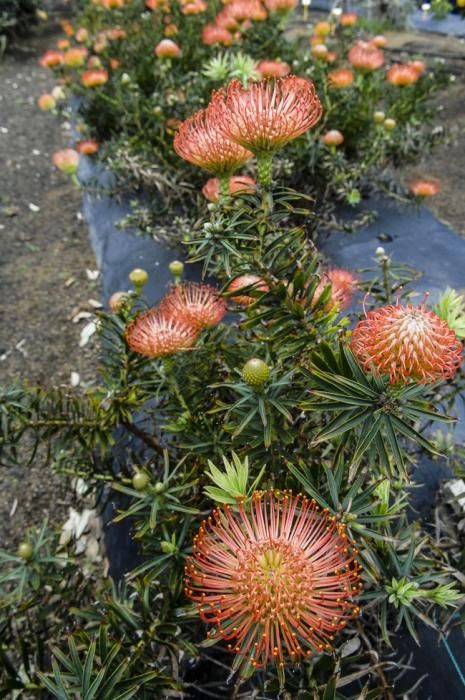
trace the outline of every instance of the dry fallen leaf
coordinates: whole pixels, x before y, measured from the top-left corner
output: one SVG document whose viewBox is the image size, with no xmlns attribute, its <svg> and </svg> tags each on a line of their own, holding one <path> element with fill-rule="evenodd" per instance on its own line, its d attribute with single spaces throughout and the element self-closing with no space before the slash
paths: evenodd
<svg viewBox="0 0 465 700">
<path fill-rule="evenodd" d="M 79 345 L 82 349 L 89 341 L 92 336 L 96 331 L 97 327 L 95 321 L 90 321 L 81 331 Z"/>
</svg>

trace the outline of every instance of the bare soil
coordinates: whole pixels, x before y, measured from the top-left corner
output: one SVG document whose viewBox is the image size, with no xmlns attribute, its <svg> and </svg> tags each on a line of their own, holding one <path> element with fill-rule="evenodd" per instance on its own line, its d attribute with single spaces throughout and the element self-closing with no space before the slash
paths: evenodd
<svg viewBox="0 0 465 700">
<path fill-rule="evenodd" d="M 49 25 L 38 29 L 35 37 L 23 39 L 0 60 L 0 149 L 2 166 L 0 172 L 0 385 L 27 382 L 46 386 L 70 384 L 72 371 L 79 373 L 81 384 L 95 380 L 96 344 L 95 339 L 83 348 L 79 347 L 80 332 L 85 321 L 74 323 L 70 320 L 78 308 L 88 308 L 88 298 L 100 299 L 99 283 L 88 279 L 86 268 L 94 270 L 96 263 L 89 245 L 86 227 L 79 218 L 81 194 L 51 163 L 51 153 L 68 145 L 68 135 L 51 114 L 41 112 L 37 106 L 37 97 L 53 87 L 52 75 L 38 65 L 37 60 L 47 47 L 53 46 L 59 36 L 58 28 Z M 52 523 L 62 523 L 69 499 L 69 488 L 62 478 L 53 474 L 39 457 L 30 467 L 0 467 L 0 549 L 15 546 L 20 541 L 27 526 L 40 524 L 47 515 Z"/>
</svg>

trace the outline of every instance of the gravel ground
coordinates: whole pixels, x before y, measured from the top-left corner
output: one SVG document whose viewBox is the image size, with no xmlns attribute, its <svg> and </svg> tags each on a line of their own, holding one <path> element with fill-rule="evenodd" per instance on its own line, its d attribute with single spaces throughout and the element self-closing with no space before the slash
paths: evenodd
<svg viewBox="0 0 465 700">
<path fill-rule="evenodd" d="M 81 196 L 71 183 L 52 166 L 50 155 L 67 144 L 67 133 L 51 114 L 40 112 L 36 103 L 38 96 L 54 87 L 51 75 L 37 64 L 37 59 L 59 36 L 58 28 L 48 24 L 39 29 L 33 38 L 23 40 L 0 60 L 0 150 L 3 166 L 0 170 L 0 235 L 1 245 L 0 268 L 0 384 L 27 382 L 44 386 L 69 385 L 72 371 L 79 373 L 81 384 L 94 381 L 97 344 L 93 338 L 84 348 L 79 348 L 80 332 L 86 320 L 75 323 L 71 320 L 78 309 L 87 310 L 89 298 L 100 299 L 98 280 L 90 281 L 85 269 L 94 270 L 95 260 L 88 241 L 86 228 L 80 219 Z M 0 548 L 16 545 L 27 525 L 40 524 L 46 515 L 55 523 L 61 523 L 66 512 L 69 489 L 63 480 L 46 469 L 42 459 L 38 458 L 30 467 L 0 467 Z"/>
</svg>

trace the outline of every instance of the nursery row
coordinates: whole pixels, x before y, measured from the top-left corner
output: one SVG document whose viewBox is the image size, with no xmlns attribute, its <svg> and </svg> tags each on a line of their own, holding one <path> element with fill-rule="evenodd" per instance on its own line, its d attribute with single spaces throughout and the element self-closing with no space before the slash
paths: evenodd
<svg viewBox="0 0 465 700">
<path fill-rule="evenodd" d="M 0 552 L 2 695 L 72 698 L 257 698 L 316 699 L 397 697 L 397 678 L 407 663 L 394 654 L 401 634 L 418 641 L 418 626 L 426 623 L 443 635 L 460 620 L 464 578 L 455 551 L 440 545 L 430 526 L 417 519 L 411 505 L 418 463 L 426 453 L 439 460 L 454 424 L 454 404 L 463 389 L 462 355 L 465 332 L 465 299 L 449 288 L 433 301 L 415 299 L 416 271 L 393 262 L 382 248 L 373 249 L 372 268 L 347 270 L 332 266 L 316 249 L 316 232 L 335 225 L 341 203 L 354 207 L 373 190 L 421 200 L 438 192 L 440 183 L 429 179 L 411 183 L 408 194 L 392 179 L 392 167 L 431 148 L 437 134 L 429 120 L 428 98 L 449 80 L 443 67 L 388 61 L 384 36 L 369 37 L 354 14 L 334 14 L 312 27 L 286 28 L 295 0 L 233 0 L 222 5 L 212 0 L 93 0 L 74 23 L 62 23 L 66 36 L 40 60 L 53 70 L 56 85 L 38 104 L 75 122 L 76 143 L 54 155 L 55 165 L 79 184 L 80 159 L 97 158 L 95 182 L 86 179 L 87 196 L 102 195 L 99 167 L 111 170 L 114 193 L 138 201 L 129 219 L 167 248 L 180 243 L 185 259 L 171 259 L 171 283 L 156 300 L 144 297 L 148 278 L 157 274 L 152 260 L 130 272 L 130 289 L 114 289 L 106 311 L 100 313 L 101 363 L 97 386 L 85 390 L 20 386 L 3 388 L 1 462 L 7 466 L 46 448 L 48 468 L 63 474 L 92 507 L 101 507 L 107 531 L 127 523 L 132 540 L 121 539 L 107 554 L 131 562 L 122 581 L 108 579 L 80 553 L 74 540 L 44 528 L 29 532 L 17 553 Z M 450 468 L 461 475 L 460 459 L 448 449 Z"/>
</svg>

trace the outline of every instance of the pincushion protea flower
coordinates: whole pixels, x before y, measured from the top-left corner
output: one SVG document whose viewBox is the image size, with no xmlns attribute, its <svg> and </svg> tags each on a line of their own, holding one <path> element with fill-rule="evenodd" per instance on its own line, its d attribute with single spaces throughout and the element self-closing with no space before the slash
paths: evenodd
<svg viewBox="0 0 465 700">
<path fill-rule="evenodd" d="M 389 69 L 386 76 L 387 81 L 396 86 L 405 86 L 417 82 L 420 77 L 420 72 L 415 69 L 411 64 L 398 64 L 392 66 Z"/>
<path fill-rule="evenodd" d="M 206 45 L 210 45 L 221 44 L 227 46 L 231 45 L 233 38 L 230 32 L 226 29 L 215 24 L 209 24 L 204 27 L 202 34 L 202 43 Z"/>
<path fill-rule="evenodd" d="M 84 87 L 93 88 L 105 84 L 108 80 L 108 72 L 104 69 L 100 69 L 94 68 L 83 72 L 81 76 L 81 82 Z"/>
<path fill-rule="evenodd" d="M 76 68 L 83 66 L 88 55 L 88 50 L 84 47 L 74 47 L 66 51 L 63 56 L 63 64 L 67 66 L 67 67 Z"/>
<path fill-rule="evenodd" d="M 189 349 L 194 344 L 199 331 L 192 325 L 181 319 L 167 318 L 156 309 L 152 309 L 140 315 L 129 324 L 125 332 L 126 341 L 132 350 L 145 356 L 154 358 L 166 356 Z"/>
<path fill-rule="evenodd" d="M 265 7 L 271 12 L 276 12 L 274 13 L 285 15 L 287 14 L 297 7 L 298 3 L 298 0 L 264 0 Z"/>
<path fill-rule="evenodd" d="M 355 559 L 356 552 L 349 542 L 343 525 L 302 494 L 294 495 L 289 491 L 254 492 L 249 511 L 242 502 L 236 508 L 226 505 L 217 509 L 202 525 L 193 543 L 193 555 L 186 564 L 185 595 L 197 602 L 200 615 L 205 622 L 215 624 L 217 628 L 209 633 L 210 638 L 231 640 L 227 648 L 245 657 L 252 666 L 264 666 L 272 661 L 282 667 L 286 661 L 295 661 L 314 652 L 329 651 L 336 632 L 344 627 L 348 620 L 360 612 L 351 599 L 360 590 L 359 573 L 360 568 Z"/>
<path fill-rule="evenodd" d="M 384 62 L 384 53 L 372 45 L 365 42 L 361 42 L 354 46 L 349 50 L 348 57 L 349 62 L 357 69 L 366 72 L 370 72 L 382 66 Z"/>
<path fill-rule="evenodd" d="M 233 176 L 229 178 L 229 194 L 232 196 L 243 194 L 253 194 L 256 189 L 256 184 L 252 177 L 242 175 L 237 176 Z M 218 202 L 220 198 L 220 180 L 217 178 L 210 178 L 205 184 L 202 189 L 202 192 L 205 198 L 211 202 Z"/>
<path fill-rule="evenodd" d="M 290 73 L 291 69 L 288 63 L 280 61 L 264 60 L 258 64 L 257 69 L 263 78 L 281 78 L 286 77 Z"/>
<path fill-rule="evenodd" d="M 338 311 L 347 308 L 350 304 L 359 279 L 351 271 L 340 268 L 331 268 L 323 273 L 313 296 L 312 302 L 313 306 L 318 300 L 326 287 L 330 284 L 331 288 L 330 298 L 326 304 L 327 311 L 337 307 Z"/>
<path fill-rule="evenodd" d="M 54 109 L 56 105 L 56 101 L 52 94 L 42 94 L 37 101 L 39 107 L 42 111 L 46 111 Z"/>
<path fill-rule="evenodd" d="M 63 52 L 59 51 L 51 49 L 52 50 L 47 50 L 39 60 L 39 64 L 43 67 L 49 67 L 51 68 L 59 66 L 63 64 Z"/>
<path fill-rule="evenodd" d="M 98 142 L 92 139 L 88 139 L 80 141 L 76 145 L 76 150 L 81 154 L 87 155 L 91 155 L 95 154 L 99 150 L 99 146 Z"/>
<path fill-rule="evenodd" d="M 358 15 L 354 13 L 345 13 L 340 16 L 340 24 L 345 27 L 350 27 L 356 25 L 358 21 Z"/>
<path fill-rule="evenodd" d="M 57 168 L 66 174 L 73 175 L 77 172 L 80 158 L 79 153 L 75 150 L 71 148 L 66 148 L 55 152 L 52 156 L 52 161 Z"/>
<path fill-rule="evenodd" d="M 358 323 L 352 334 L 352 349 L 357 359 L 369 371 L 377 375 L 388 375 L 392 384 L 405 383 L 411 380 L 421 384 L 432 383 L 453 377 L 462 363 L 462 346 L 455 334 L 441 318 L 423 306 L 403 305 L 398 303 L 369 311 L 365 318 Z"/>
<path fill-rule="evenodd" d="M 184 284 L 176 286 L 164 296 L 159 305 L 159 313 L 167 318 L 188 323 L 198 330 L 216 325 L 221 321 L 228 309 L 225 301 L 214 288 L 207 285 L 188 282 Z"/>
<path fill-rule="evenodd" d="M 234 279 L 227 287 L 227 291 L 231 296 L 234 302 L 243 306 L 247 306 L 255 302 L 257 297 L 252 296 L 248 293 L 241 293 L 241 290 L 248 288 L 251 291 L 265 293 L 269 291 L 269 287 L 263 279 L 257 275 L 251 274 L 244 274 Z"/>
<path fill-rule="evenodd" d="M 157 45 L 154 50 L 155 55 L 159 58 L 174 58 L 180 55 L 181 50 L 175 42 L 170 39 L 162 39 Z"/>
<path fill-rule="evenodd" d="M 325 133 L 322 138 L 324 144 L 330 146 L 338 146 L 342 144 L 344 140 L 344 136 L 339 130 L 333 129 Z"/>
<path fill-rule="evenodd" d="M 410 182 L 409 187 L 410 190 L 415 196 L 424 198 L 434 196 L 440 192 L 441 188 L 439 182 L 435 180 L 418 179 Z"/>
<path fill-rule="evenodd" d="M 211 118 L 211 113 L 207 110 L 200 110 L 181 124 L 174 140 L 174 148 L 177 154 L 185 160 L 204 168 L 220 176 L 229 175 L 241 166 L 252 157 L 252 153 L 225 136 Z"/>
<path fill-rule="evenodd" d="M 354 81 L 354 74 L 350 69 L 346 68 L 339 68 L 333 70 L 328 73 L 328 79 L 330 87 L 337 88 L 344 88 L 350 86 Z"/>
<path fill-rule="evenodd" d="M 246 88 L 237 80 L 231 81 L 225 90 L 221 89 L 213 93 L 212 101 L 208 108 L 213 122 L 227 137 L 256 154 L 273 152 L 305 132 L 318 122 L 322 114 L 322 107 L 312 81 L 292 76 L 274 81 L 263 81 L 253 84 Z"/>
</svg>

